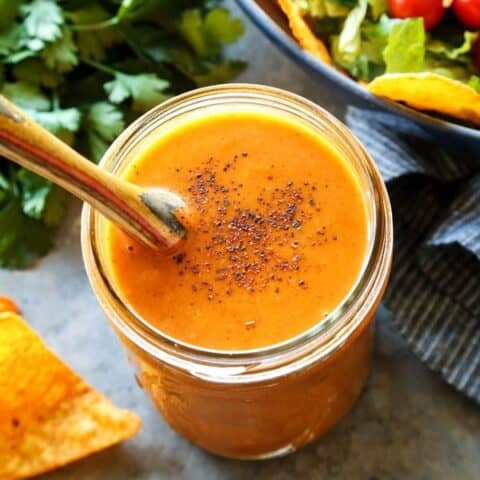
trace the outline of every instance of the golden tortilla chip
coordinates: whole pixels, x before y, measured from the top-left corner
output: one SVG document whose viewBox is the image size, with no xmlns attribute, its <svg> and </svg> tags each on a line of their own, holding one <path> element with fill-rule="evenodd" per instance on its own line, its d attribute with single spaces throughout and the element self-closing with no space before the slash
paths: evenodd
<svg viewBox="0 0 480 480">
<path fill-rule="evenodd" d="M 24 478 L 51 470 L 105 448 L 130 437 L 139 430 L 140 420 L 135 414 L 118 408 L 87 384 L 52 352 L 48 348 L 37 334 L 16 313 L 0 313 L 0 480 L 7 480 Z"/>
<path fill-rule="evenodd" d="M 402 102 L 416 109 L 437 112 L 458 119 L 464 120 L 480 126 L 480 94 L 468 85 L 438 74 L 426 73 L 413 73 L 411 74 L 387 74 L 376 78 L 368 85 L 368 89 L 375 94 L 396 101 Z"/>
<path fill-rule="evenodd" d="M 328 50 L 325 44 L 318 38 L 317 38 L 304 18 L 303 18 L 301 9 L 297 3 L 293 0 L 278 0 L 279 5 L 288 19 L 291 30 L 294 36 L 304 49 L 327 64 L 331 64 L 331 58 Z"/>
<path fill-rule="evenodd" d="M 15 302 L 8 297 L 0 295 L 0 313 L 5 312 L 10 312 L 19 313 L 19 310 Z"/>
</svg>

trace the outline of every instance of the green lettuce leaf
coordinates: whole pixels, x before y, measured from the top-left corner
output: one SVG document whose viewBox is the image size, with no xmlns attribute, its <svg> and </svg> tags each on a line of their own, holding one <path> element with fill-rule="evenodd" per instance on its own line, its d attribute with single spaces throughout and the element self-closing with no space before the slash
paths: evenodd
<svg viewBox="0 0 480 480">
<path fill-rule="evenodd" d="M 453 45 L 439 39 L 430 39 L 427 43 L 426 48 L 428 52 L 447 59 L 461 61 L 468 63 L 470 60 L 469 54 L 472 50 L 475 43 L 479 37 L 479 32 L 464 31 L 463 42 L 458 46 Z"/>
<path fill-rule="evenodd" d="M 353 9 L 350 12 L 345 20 L 343 27 L 338 39 L 338 53 L 347 61 L 353 61 L 360 51 L 361 45 L 361 27 L 367 13 L 368 0 L 359 0 L 358 5 Z"/>
<path fill-rule="evenodd" d="M 388 0 L 368 0 L 368 5 L 369 3 L 371 15 L 374 20 L 376 20 L 382 16 L 383 15 L 387 13 L 388 9 Z"/>
<path fill-rule="evenodd" d="M 326 0 L 327 5 L 328 3 L 343 7 L 350 9 L 355 7 L 360 2 L 357 0 Z"/>
<path fill-rule="evenodd" d="M 383 54 L 387 73 L 409 73 L 420 72 L 424 69 L 425 61 L 425 52 L 426 34 L 422 18 L 412 18 L 396 22 L 392 26 L 388 38 L 388 42 Z"/>
<path fill-rule="evenodd" d="M 387 44 L 390 31 L 392 27 L 398 20 L 389 19 L 386 15 L 382 15 L 378 22 L 373 22 L 367 19 L 363 21 L 360 32 L 360 39 L 359 50 L 356 55 L 349 55 L 339 50 L 338 41 L 338 37 L 332 37 L 332 54 L 335 61 L 349 72 L 354 78 L 369 81 L 385 72 L 385 65 L 383 57 L 383 52 Z"/>
<path fill-rule="evenodd" d="M 470 69 L 463 64 L 457 62 L 449 61 L 444 59 L 440 59 L 430 56 L 426 56 L 425 63 L 423 71 L 433 73 L 447 77 L 456 80 L 463 82 L 468 82 L 472 74 L 471 73 Z"/>
<path fill-rule="evenodd" d="M 468 83 L 468 85 L 472 87 L 473 89 L 479 93 L 480 93 L 480 76 L 474 75 L 472 75 L 469 80 Z"/>
</svg>

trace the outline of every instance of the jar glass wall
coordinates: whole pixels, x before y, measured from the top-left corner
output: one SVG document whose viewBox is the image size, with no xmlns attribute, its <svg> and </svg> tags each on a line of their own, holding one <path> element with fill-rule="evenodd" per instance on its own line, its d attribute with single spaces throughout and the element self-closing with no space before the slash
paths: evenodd
<svg viewBox="0 0 480 480">
<path fill-rule="evenodd" d="M 392 223 L 389 199 L 379 173 L 368 154 L 346 127 L 318 106 L 300 97 L 274 88 L 250 85 L 227 85 L 202 89 L 174 98 L 151 111 L 132 124 L 113 144 L 102 159 L 101 166 L 119 176 L 146 145 L 180 123 L 219 112 L 258 111 L 290 118 L 306 126 L 327 140 L 350 165 L 362 189 L 368 216 L 368 248 L 361 274 L 343 303 L 310 329 L 287 341 L 259 349 L 238 351 L 218 351 L 184 343 L 168 337 L 142 319 L 117 292 L 106 259 L 106 220 L 88 206 L 84 207 L 82 218 L 82 246 L 85 264 L 92 287 L 104 312 L 126 349 L 139 381 L 163 416 L 173 428 L 196 444 L 214 453 L 234 458 L 267 458 L 291 452 L 326 432 L 351 408 L 363 388 L 370 370 L 374 314 L 385 289 L 392 256 Z"/>
</svg>

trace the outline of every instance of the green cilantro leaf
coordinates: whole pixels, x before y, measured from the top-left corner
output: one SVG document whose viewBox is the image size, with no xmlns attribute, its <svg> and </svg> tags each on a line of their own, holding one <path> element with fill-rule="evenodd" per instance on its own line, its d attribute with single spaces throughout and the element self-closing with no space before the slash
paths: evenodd
<svg viewBox="0 0 480 480">
<path fill-rule="evenodd" d="M 86 138 L 88 145 L 89 155 L 91 159 L 98 162 L 101 158 L 112 140 L 118 136 L 124 128 L 124 121 L 122 113 L 117 107 L 107 102 L 97 102 L 91 106 L 85 115 L 84 120 L 84 129 L 86 133 Z"/>
<path fill-rule="evenodd" d="M 153 2 L 150 0 L 122 0 L 121 4 L 117 13 L 117 18 L 121 21 L 127 19 L 131 20 L 144 14 L 147 10 L 151 8 Z"/>
<path fill-rule="evenodd" d="M 5 175 L 1 172 L 0 173 L 0 207 L 2 207 L 9 196 L 11 186 L 9 181 Z"/>
<path fill-rule="evenodd" d="M 66 17 L 75 24 L 75 32 L 80 58 L 83 59 L 97 61 L 103 61 L 106 57 L 106 49 L 119 41 L 119 38 L 113 28 L 103 28 L 109 25 L 108 22 L 112 15 L 100 5 L 96 4 L 90 4 L 84 8 L 66 13 Z M 113 27 L 115 22 L 111 22 Z"/>
<path fill-rule="evenodd" d="M 97 161 L 126 124 L 170 96 L 197 86 L 227 81 L 242 70 L 243 63 L 225 59 L 222 47 L 235 41 L 244 31 L 240 21 L 231 17 L 226 9 L 218 8 L 218 0 L 0 0 L 0 91 L 56 136 L 85 153 L 87 157 Z M 18 268 L 28 266 L 29 262 L 46 253 L 51 246 L 55 228 L 62 218 L 66 202 L 66 192 L 0 157 L 0 267 Z"/>
<path fill-rule="evenodd" d="M 243 71 L 245 67 L 245 63 L 240 61 L 226 61 L 224 62 L 215 64 L 204 73 L 198 74 L 194 74 L 193 77 L 198 86 L 203 86 L 211 84 L 223 83 L 227 82 Z"/>
<path fill-rule="evenodd" d="M 53 235 L 55 228 L 63 215 L 63 211 L 65 204 L 65 193 L 45 180 L 32 173 L 9 164 L 6 160 L 0 159 L 0 233 L 0 267 L 21 268 L 26 266 L 37 257 L 45 254 L 51 248 Z"/>
<path fill-rule="evenodd" d="M 25 109 L 26 113 L 30 115 L 32 118 L 58 137 L 67 144 L 72 144 L 74 140 L 73 134 L 79 129 L 81 117 L 80 111 L 76 108 L 58 109 L 58 108 L 47 112 Z"/>
<path fill-rule="evenodd" d="M 28 82 L 18 81 L 20 82 L 6 83 L 3 88 L 2 93 L 19 107 L 26 109 L 32 109 L 40 111 L 46 111 L 50 109 L 50 101 L 46 95 L 38 88 L 38 86 Z"/>
<path fill-rule="evenodd" d="M 64 27 L 62 36 L 55 42 L 47 44 L 41 53 L 43 59 L 48 67 L 61 73 L 67 72 L 73 69 L 78 64 L 77 47 L 73 41 L 71 31 L 65 28 Z"/>
<path fill-rule="evenodd" d="M 22 168 L 17 173 L 16 179 L 21 189 L 21 204 L 23 213 L 28 216 L 38 220 L 42 218 L 47 198 L 51 190 L 52 184 L 48 181 L 29 171 Z"/>
<path fill-rule="evenodd" d="M 17 15 L 19 11 L 21 0 L 0 0 L 0 31 L 10 28 Z"/>
<path fill-rule="evenodd" d="M 116 17 L 119 22 L 125 22 L 140 21 L 146 19 L 152 19 L 157 20 L 162 18 L 167 19 L 166 22 L 159 22 L 163 24 L 169 23 L 174 18 L 183 10 L 193 4 L 204 3 L 208 3 L 208 0 L 204 2 L 188 0 L 123 0 L 117 12 Z"/>
<path fill-rule="evenodd" d="M 7 56 L 5 60 L 6 63 L 15 64 L 22 61 L 35 55 L 35 52 L 27 50 L 20 50 L 22 51 L 15 52 Z"/>
<path fill-rule="evenodd" d="M 0 267 L 15 268 L 23 268 L 27 266 L 35 259 L 46 254 L 52 246 L 52 241 L 54 229 L 37 220 L 35 220 L 23 214 L 20 198 L 16 197 L 12 197 L 0 211 L 0 231 L 3 233 L 0 236 Z"/>
<path fill-rule="evenodd" d="M 193 49 L 198 56 L 205 58 L 217 56 L 220 52 L 222 45 L 234 42 L 243 34 L 243 25 L 240 20 L 231 17 L 228 10 L 217 8 L 212 10 L 204 17 L 199 9 L 186 10 L 182 15 L 178 27 L 180 32 Z"/>
<path fill-rule="evenodd" d="M 59 133 L 64 129 L 75 133 L 79 129 L 81 115 L 79 110 L 75 108 L 69 108 L 67 109 L 56 109 L 46 112 L 31 110 L 26 109 L 26 112 L 31 114 L 36 121 L 40 123 L 51 132 L 55 134 Z"/>
<path fill-rule="evenodd" d="M 54 88 L 61 84 L 63 80 L 63 76 L 56 71 L 49 69 L 42 60 L 35 58 L 28 58 L 12 66 L 12 71 L 14 76 L 18 81 L 25 82 L 29 82 L 33 84 L 51 88 Z"/>
<path fill-rule="evenodd" d="M 42 219 L 44 224 L 48 226 L 57 226 L 63 218 L 66 209 L 67 199 L 67 193 L 62 189 L 56 185 L 53 184 L 51 188 L 45 204 Z"/>
<path fill-rule="evenodd" d="M 163 91 L 169 87 L 169 82 L 152 73 L 139 74 L 135 75 L 125 74 L 115 71 L 113 80 L 105 83 L 104 87 L 109 96 L 109 100 L 113 103 L 119 104 L 130 98 L 132 99 L 132 107 L 134 111 L 141 112 L 145 111 L 161 103 L 169 96 Z"/>
<path fill-rule="evenodd" d="M 0 32 L 0 56 L 6 56 L 11 53 L 15 51 L 20 47 L 22 38 L 25 34 L 24 27 L 18 24 L 15 24 L 6 30 Z"/>
<path fill-rule="evenodd" d="M 61 8 L 54 0 L 33 0 L 31 3 L 24 6 L 24 10 L 27 14 L 25 20 L 25 27 L 27 32 L 30 36 L 47 42 L 51 42 L 58 39 L 62 36 L 62 32 L 61 27 L 64 21 Z"/>
<path fill-rule="evenodd" d="M 231 17 L 229 11 L 223 8 L 216 8 L 207 13 L 204 22 L 204 27 L 210 39 L 220 45 L 233 43 L 243 35 L 244 31 L 243 23 L 239 19 Z"/>
<path fill-rule="evenodd" d="M 173 57 L 169 51 L 178 49 L 179 40 L 170 34 L 166 33 L 157 27 L 144 25 L 146 26 L 122 27 L 121 31 L 123 36 L 127 39 L 128 45 L 140 55 L 159 63 L 164 62 L 172 62 Z"/>
</svg>

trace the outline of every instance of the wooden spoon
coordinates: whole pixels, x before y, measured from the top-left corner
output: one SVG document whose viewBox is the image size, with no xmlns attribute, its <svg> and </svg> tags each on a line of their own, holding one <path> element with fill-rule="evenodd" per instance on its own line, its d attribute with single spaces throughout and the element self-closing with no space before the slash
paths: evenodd
<svg viewBox="0 0 480 480">
<path fill-rule="evenodd" d="M 168 190 L 157 188 L 143 188 L 122 180 L 92 163 L 36 123 L 6 99 L 0 95 L 0 154 L 64 188 L 99 211 L 110 220 L 138 239 L 151 247 L 171 249 L 186 235 L 186 230 L 175 215 L 177 209 L 184 207 L 184 201 Z"/>
</svg>

